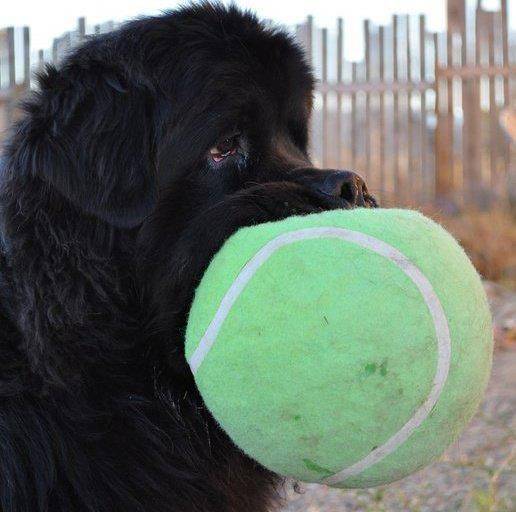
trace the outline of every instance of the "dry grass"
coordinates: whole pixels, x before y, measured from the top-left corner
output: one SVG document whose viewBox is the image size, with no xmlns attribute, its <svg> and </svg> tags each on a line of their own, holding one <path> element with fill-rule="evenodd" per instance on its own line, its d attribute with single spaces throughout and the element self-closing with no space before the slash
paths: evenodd
<svg viewBox="0 0 516 512">
<path fill-rule="evenodd" d="M 452 215 L 446 215 L 434 209 L 429 209 L 424 212 L 439 222 L 455 236 L 460 242 L 483 278 L 493 281 L 499 282 L 512 289 L 516 289 L 516 221 L 514 213 L 500 210 L 486 211 L 468 210 Z"/>
</svg>

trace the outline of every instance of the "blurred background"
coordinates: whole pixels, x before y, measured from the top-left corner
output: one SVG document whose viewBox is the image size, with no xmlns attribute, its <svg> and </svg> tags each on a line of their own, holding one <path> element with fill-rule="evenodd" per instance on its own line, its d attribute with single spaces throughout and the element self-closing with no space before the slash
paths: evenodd
<svg viewBox="0 0 516 512">
<path fill-rule="evenodd" d="M 311 144 L 313 161 L 323 166 L 358 170 L 384 206 L 416 207 L 441 222 L 459 239 L 483 277 L 494 316 L 496 347 L 493 377 L 484 404 L 467 432 L 435 465 L 399 483 L 373 490 L 341 491 L 315 486 L 301 486 L 302 495 L 286 487 L 288 502 L 284 512 L 349 511 L 516 511 L 515 436 L 516 412 L 516 0 L 365 0 L 341 3 L 329 0 L 286 2 L 236 0 L 236 4 L 253 10 L 268 22 L 283 25 L 304 48 L 318 78 L 311 132 Z M 113 30 L 124 20 L 175 7 L 179 2 L 162 0 L 45 2 L 4 0 L 0 6 L 0 144 L 17 113 L 17 103 L 34 85 L 33 74 L 48 62 L 58 64 L 68 50 L 88 37 Z"/>
</svg>

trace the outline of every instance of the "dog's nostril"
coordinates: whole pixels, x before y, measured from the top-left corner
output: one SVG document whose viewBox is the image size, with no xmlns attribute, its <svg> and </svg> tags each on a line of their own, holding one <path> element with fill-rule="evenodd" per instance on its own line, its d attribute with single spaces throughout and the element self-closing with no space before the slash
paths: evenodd
<svg viewBox="0 0 516 512">
<path fill-rule="evenodd" d="M 340 191 L 340 197 L 345 200 L 353 204 L 354 204 L 358 194 L 358 189 L 357 184 L 353 181 L 344 182 L 341 186 Z"/>
<path fill-rule="evenodd" d="M 360 206 L 373 207 L 377 206 L 376 202 L 373 197 L 369 194 L 367 187 L 361 176 L 354 172 L 350 171 L 326 171 L 322 182 L 317 183 L 317 191 L 322 194 L 343 200 L 351 206 Z"/>
</svg>

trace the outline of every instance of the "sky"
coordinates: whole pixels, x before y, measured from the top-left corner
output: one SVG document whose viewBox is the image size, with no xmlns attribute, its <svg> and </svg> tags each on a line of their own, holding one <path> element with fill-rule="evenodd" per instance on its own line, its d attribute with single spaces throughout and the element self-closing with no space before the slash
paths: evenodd
<svg viewBox="0 0 516 512">
<path fill-rule="evenodd" d="M 361 59 L 362 49 L 361 27 L 363 18 L 369 18 L 376 23 L 388 23 L 394 13 L 427 14 L 428 30 L 442 30 L 445 26 L 445 0 L 253 0 L 234 0 L 237 5 L 254 10 L 259 16 L 274 20 L 280 23 L 293 25 L 302 22 L 308 14 L 313 14 L 317 25 L 331 27 L 335 26 L 337 16 L 345 19 L 345 53 L 349 60 Z M 75 28 L 79 16 L 86 16 L 88 24 L 96 24 L 110 20 L 121 21 L 145 14 L 156 14 L 165 9 L 170 9 L 185 2 L 170 0 L 0 0 L 0 27 L 29 25 L 31 29 L 32 47 L 36 49 L 46 49 L 51 47 L 53 38 Z M 509 22 L 511 27 L 516 29 L 516 0 L 509 0 Z M 498 0 L 483 0 L 484 8 L 498 8 Z M 476 0 L 466 0 L 474 4 Z"/>
</svg>

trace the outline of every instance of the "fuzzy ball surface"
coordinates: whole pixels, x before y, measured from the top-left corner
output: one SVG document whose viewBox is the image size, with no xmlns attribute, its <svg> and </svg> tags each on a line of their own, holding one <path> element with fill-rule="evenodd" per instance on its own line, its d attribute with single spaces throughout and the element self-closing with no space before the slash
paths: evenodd
<svg viewBox="0 0 516 512">
<path fill-rule="evenodd" d="M 188 322 L 185 352 L 202 397 L 218 423 L 244 452 L 274 472 L 304 481 L 321 483 L 344 488 L 376 486 L 400 479 L 435 460 L 457 437 L 478 407 L 489 376 L 492 353 L 492 330 L 489 310 L 480 278 L 460 246 L 442 227 L 415 211 L 392 209 L 357 209 L 345 211 L 332 211 L 244 228 L 232 236 L 214 258 L 197 289 Z"/>
</svg>

